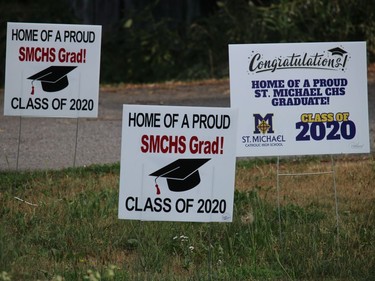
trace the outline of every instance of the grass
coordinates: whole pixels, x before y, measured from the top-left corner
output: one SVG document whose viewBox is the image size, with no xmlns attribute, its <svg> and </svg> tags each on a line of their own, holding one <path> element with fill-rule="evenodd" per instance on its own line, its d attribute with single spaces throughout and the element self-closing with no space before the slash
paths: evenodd
<svg viewBox="0 0 375 281">
<path fill-rule="evenodd" d="M 117 219 L 119 172 L 119 164 L 94 166 L 56 171 L 14 172 L 8 171 L 0 173 L 0 280 L 212 280 L 375 280 L 375 188 L 375 162 L 372 156 L 336 157 L 334 167 L 336 183 L 339 220 L 338 229 L 336 225 L 336 208 L 332 174 L 297 176 L 280 176 L 277 190 L 277 167 L 275 159 L 261 159 L 239 160 L 236 171 L 235 215 L 233 223 L 191 223 L 130 221 Z M 330 159 L 322 157 L 281 158 L 278 173 L 324 172 L 332 169 Z"/>
</svg>

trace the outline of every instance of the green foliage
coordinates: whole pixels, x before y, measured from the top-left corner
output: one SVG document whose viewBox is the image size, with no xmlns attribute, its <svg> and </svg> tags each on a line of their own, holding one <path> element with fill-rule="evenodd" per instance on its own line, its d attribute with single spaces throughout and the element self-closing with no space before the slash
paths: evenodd
<svg viewBox="0 0 375 281">
<path fill-rule="evenodd" d="M 370 61 L 375 61 L 375 14 L 372 1 L 368 0 L 357 2 L 346 0 L 341 1 L 299 0 L 268 1 L 267 5 L 256 5 L 252 1 L 236 0 L 217 1 L 216 12 L 205 18 L 197 19 L 187 27 L 167 19 L 157 20 L 153 17 L 153 6 L 124 20 L 123 28 L 110 39 L 112 57 L 107 59 L 105 64 L 114 65 L 117 71 L 123 66 L 124 70 L 116 73 L 116 75 L 103 76 L 103 80 L 110 82 L 130 81 L 135 82 L 149 82 L 172 79 L 177 80 L 210 78 L 215 77 L 224 77 L 228 75 L 228 64 L 227 45 L 233 43 L 257 43 L 342 41 L 365 40 L 367 44 Z M 104 49 L 105 54 L 108 47 L 105 42 Z"/>
<path fill-rule="evenodd" d="M 156 20 L 152 12 L 153 4 L 138 13 L 134 13 L 131 18 L 126 19 L 122 26 L 119 26 L 118 31 L 108 34 L 104 37 L 103 48 L 103 58 L 102 62 L 103 68 L 102 79 L 107 82 L 145 82 L 167 80 L 175 78 L 175 74 L 181 69 L 180 61 L 178 57 L 182 50 L 184 43 L 178 31 L 171 28 L 172 23 L 167 19 Z"/>
<path fill-rule="evenodd" d="M 171 80 L 184 80 L 227 77 L 228 73 L 228 44 L 237 43 L 315 42 L 332 41 L 366 41 L 369 61 L 375 62 L 375 12 L 373 8 L 373 0 L 354 1 L 348 0 L 283 0 L 263 1 L 229 0 L 217 1 L 215 10 L 208 16 L 195 19 L 190 23 L 180 22 L 171 18 L 161 18 L 157 16 L 158 5 L 163 4 L 159 1 L 153 0 L 143 9 L 132 11 L 119 23 L 103 34 L 101 74 L 101 82 L 106 83 L 132 82 L 142 83 Z M 66 8 L 67 4 L 63 1 L 54 2 L 45 0 L 33 1 L 8 1 L 0 4 L 0 17 L 3 21 L 0 33 L 0 53 L 3 54 L 0 59 L 0 85 L 3 85 L 5 62 L 5 21 L 70 23 L 78 23 L 71 10 Z"/>
</svg>

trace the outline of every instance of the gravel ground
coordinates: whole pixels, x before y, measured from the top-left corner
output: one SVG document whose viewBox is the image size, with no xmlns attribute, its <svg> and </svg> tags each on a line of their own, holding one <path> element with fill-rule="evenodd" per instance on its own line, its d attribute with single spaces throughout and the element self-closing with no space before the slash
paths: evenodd
<svg viewBox="0 0 375 281">
<path fill-rule="evenodd" d="M 180 82 L 148 85 L 121 85 L 117 87 L 101 87 L 99 98 L 99 118 L 88 119 L 84 118 L 78 119 L 56 118 L 33 118 L 4 116 L 3 110 L 4 96 L 3 90 L 0 90 L 0 170 L 12 170 L 59 169 L 67 167 L 120 162 L 122 104 L 144 104 L 225 107 L 230 106 L 229 85 L 229 80 L 211 80 L 202 82 L 184 83 Z M 375 116 L 375 73 L 370 73 L 368 78 L 369 114 L 370 121 L 371 151 L 374 152 Z"/>
</svg>

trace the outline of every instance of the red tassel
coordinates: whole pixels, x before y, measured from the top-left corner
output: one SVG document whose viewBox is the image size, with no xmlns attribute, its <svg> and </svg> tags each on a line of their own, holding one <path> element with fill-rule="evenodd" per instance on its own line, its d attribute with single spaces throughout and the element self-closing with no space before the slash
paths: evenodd
<svg viewBox="0 0 375 281">
<path fill-rule="evenodd" d="M 160 195 L 161 192 L 160 191 L 158 184 L 155 184 L 156 190 L 156 194 L 159 195 Z"/>
<path fill-rule="evenodd" d="M 32 86 L 31 95 L 34 95 L 34 86 Z"/>
</svg>

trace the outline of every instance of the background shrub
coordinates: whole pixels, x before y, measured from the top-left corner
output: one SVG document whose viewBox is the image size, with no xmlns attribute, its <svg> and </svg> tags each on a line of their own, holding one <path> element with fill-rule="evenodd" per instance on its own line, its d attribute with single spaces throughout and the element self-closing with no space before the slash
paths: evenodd
<svg viewBox="0 0 375 281">
<path fill-rule="evenodd" d="M 266 1 L 228 0 L 217 1 L 211 0 L 196 0 L 177 2 L 165 0 L 143 1 L 125 1 L 132 3 L 134 7 L 130 9 L 121 8 L 122 1 L 113 1 L 113 5 L 120 6 L 108 8 L 108 1 L 95 0 L 96 10 L 89 6 L 84 9 L 78 5 L 81 1 L 68 0 L 55 2 L 44 0 L 20 0 L 0 2 L 0 19 L 2 19 L 0 34 L 0 85 L 4 85 L 6 21 L 69 23 L 103 24 L 101 83 L 118 83 L 122 82 L 145 83 L 170 80 L 185 80 L 228 77 L 228 44 L 233 43 L 319 42 L 338 41 L 367 41 L 368 61 L 375 62 L 375 13 L 372 0 L 353 1 L 349 0 L 270 0 Z M 101 9 L 106 12 L 100 19 L 96 14 Z M 185 5 L 198 9 L 190 11 Z M 111 12 L 114 19 L 109 19 Z"/>
</svg>

